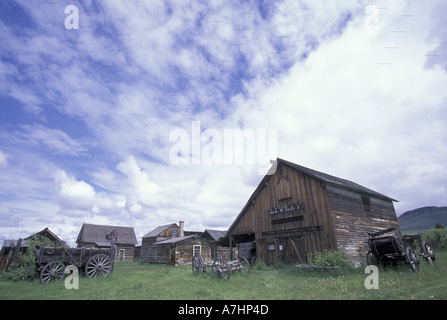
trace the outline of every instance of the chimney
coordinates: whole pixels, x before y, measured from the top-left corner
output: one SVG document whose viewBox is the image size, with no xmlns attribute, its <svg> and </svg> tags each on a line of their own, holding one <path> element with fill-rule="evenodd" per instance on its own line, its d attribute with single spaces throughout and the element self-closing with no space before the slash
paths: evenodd
<svg viewBox="0 0 447 320">
<path fill-rule="evenodd" d="M 182 237 L 184 236 L 184 221 L 179 221 L 179 230 L 178 234 L 180 234 L 177 236 Z"/>
</svg>

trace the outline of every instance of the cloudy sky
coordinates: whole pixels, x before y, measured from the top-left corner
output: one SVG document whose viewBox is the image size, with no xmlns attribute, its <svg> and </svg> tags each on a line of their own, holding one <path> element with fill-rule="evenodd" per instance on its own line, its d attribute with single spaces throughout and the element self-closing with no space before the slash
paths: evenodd
<svg viewBox="0 0 447 320">
<path fill-rule="evenodd" d="M 46 1 L 0 0 L 0 240 L 23 237 L 48 227 L 72 246 L 83 222 L 102 224 L 133 226 L 139 238 L 157 226 L 184 220 L 186 230 L 227 229 L 262 178 L 266 157 L 274 155 L 307 167 L 351 180 L 399 200 L 395 205 L 397 214 L 423 206 L 447 206 L 447 195 L 447 5 L 444 0 L 416 1 L 254 1 L 62 0 Z M 224 142 L 224 133 L 238 130 L 254 135 L 255 144 L 247 142 L 242 148 L 245 158 L 239 163 Z"/>
</svg>

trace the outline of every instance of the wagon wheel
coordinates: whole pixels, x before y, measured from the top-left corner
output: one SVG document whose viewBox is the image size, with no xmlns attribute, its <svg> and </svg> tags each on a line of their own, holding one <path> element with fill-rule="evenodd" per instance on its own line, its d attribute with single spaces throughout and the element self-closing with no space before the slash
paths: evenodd
<svg viewBox="0 0 447 320">
<path fill-rule="evenodd" d="M 24 280 L 26 281 L 30 281 L 34 279 L 35 273 L 36 272 L 35 267 L 34 265 L 29 265 L 25 271 L 24 276 Z"/>
<path fill-rule="evenodd" d="M 368 265 L 377 265 L 377 259 L 373 252 L 372 251 L 368 251 L 366 258 L 367 264 Z"/>
<path fill-rule="evenodd" d="M 424 240 L 423 239 L 421 246 L 428 262 L 432 265 L 433 265 L 434 261 L 436 258 L 436 256 L 432 247 Z"/>
<path fill-rule="evenodd" d="M 250 272 L 250 264 L 247 259 L 243 256 L 238 256 L 238 259 L 240 264 L 240 268 L 239 270 L 244 274 L 248 275 Z"/>
<path fill-rule="evenodd" d="M 197 255 L 193 257 L 192 264 L 192 269 L 193 275 L 197 275 L 202 273 L 203 271 L 203 267 L 201 263 L 200 259 L 201 258 Z"/>
<path fill-rule="evenodd" d="M 213 278 L 219 278 L 223 280 L 229 280 L 230 276 L 230 269 L 228 265 L 225 261 L 221 259 L 218 259 L 213 263 L 212 268 L 212 274 Z"/>
<path fill-rule="evenodd" d="M 107 255 L 103 254 L 97 254 L 89 259 L 85 266 L 85 273 L 88 278 L 95 278 L 99 275 L 102 275 L 103 277 L 107 277 L 110 273 L 112 269 L 112 264 L 110 259 Z"/>
<path fill-rule="evenodd" d="M 51 281 L 56 280 L 62 280 L 65 274 L 65 268 L 63 263 L 59 262 L 50 262 L 45 265 L 40 274 L 40 277 L 41 283 L 46 284 Z"/>
<path fill-rule="evenodd" d="M 412 271 L 416 272 L 420 271 L 421 268 L 420 263 L 413 249 L 409 246 L 408 246 L 406 250 L 406 260 L 407 262 L 410 266 Z"/>
</svg>

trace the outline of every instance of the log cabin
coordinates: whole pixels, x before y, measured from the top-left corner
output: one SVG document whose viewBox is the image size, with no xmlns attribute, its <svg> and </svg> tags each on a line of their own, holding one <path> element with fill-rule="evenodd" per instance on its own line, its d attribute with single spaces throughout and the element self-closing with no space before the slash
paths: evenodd
<svg viewBox="0 0 447 320">
<path fill-rule="evenodd" d="M 202 237 L 203 232 L 195 231 L 184 231 L 184 221 L 180 221 L 178 225 L 174 223 L 157 227 L 143 236 L 142 239 L 142 244 L 140 254 L 140 263 L 171 264 L 177 265 L 182 263 L 187 260 L 182 258 L 184 252 L 180 252 L 176 258 L 175 251 L 189 250 L 185 254 L 186 256 L 191 255 L 191 264 L 192 258 L 192 247 L 188 249 L 186 248 L 190 243 L 194 242 L 192 238 L 188 238 L 184 239 L 185 237 L 194 236 Z M 173 240 L 169 242 L 163 243 L 167 240 Z M 205 254 L 209 255 L 207 250 Z M 169 251 L 174 248 L 174 251 Z"/>
<path fill-rule="evenodd" d="M 188 236 L 177 237 L 161 241 L 155 243 L 158 252 L 163 253 L 164 263 L 167 265 L 176 265 L 174 266 L 192 264 L 193 257 L 197 254 L 201 254 L 205 261 L 209 261 L 211 258 L 211 241 L 204 239 L 197 235 L 190 235 Z"/>
<path fill-rule="evenodd" d="M 134 257 L 134 252 L 137 241 L 134 229 L 133 227 L 98 225 L 84 223 L 82 226 L 76 241 L 78 248 L 82 247 L 105 248 L 110 248 L 113 241 L 116 247 L 116 254 L 115 261 L 132 261 Z"/>
<path fill-rule="evenodd" d="M 155 243 L 169 239 L 177 237 L 179 233 L 179 227 L 176 223 L 172 223 L 167 225 L 159 226 L 154 229 L 146 234 L 142 238 L 142 244 L 140 254 L 140 263 L 166 263 L 166 257 L 165 252 L 161 250 L 161 247 L 156 247 Z M 183 228 L 182 222 L 180 225 Z"/>
<path fill-rule="evenodd" d="M 279 158 L 273 164 L 270 172 L 262 180 L 228 230 L 230 245 L 249 243 L 249 248 L 254 244 L 257 257 L 269 266 L 280 261 L 287 264 L 306 263 L 309 252 L 321 252 L 327 249 L 344 250 L 352 262 L 357 265 L 365 258 L 367 250 L 366 245 L 367 232 L 373 232 L 399 225 L 393 203 L 397 200 L 348 180 L 343 179 L 301 166 Z"/>
</svg>

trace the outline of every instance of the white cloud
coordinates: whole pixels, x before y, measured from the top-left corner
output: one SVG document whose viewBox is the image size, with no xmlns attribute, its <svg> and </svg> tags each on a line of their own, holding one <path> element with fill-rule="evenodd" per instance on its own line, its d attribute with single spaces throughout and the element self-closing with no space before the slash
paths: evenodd
<svg viewBox="0 0 447 320">
<path fill-rule="evenodd" d="M 141 212 L 141 205 L 148 206 L 152 206 L 156 200 L 156 196 L 162 189 L 156 184 L 150 181 L 146 172 L 142 171 L 133 156 L 129 156 L 124 161 L 119 163 L 116 167 L 123 174 L 127 176 L 126 182 L 122 189 L 122 191 L 126 194 L 127 204 L 130 207 L 131 211 L 137 212 Z"/>
<path fill-rule="evenodd" d="M 6 153 L 1 150 L 0 151 L 0 168 L 2 168 L 7 167 L 8 163 L 7 157 L 8 158 Z"/>
<path fill-rule="evenodd" d="M 74 155 L 79 155 L 87 151 L 87 147 L 89 144 L 84 141 L 79 141 L 72 138 L 66 133 L 62 130 L 49 128 L 42 125 L 24 125 L 23 130 L 20 135 L 24 136 L 27 140 L 36 145 L 42 145 L 49 150 L 58 154 L 76 156 Z"/>
<path fill-rule="evenodd" d="M 83 181 L 78 181 L 74 178 L 68 176 L 64 171 L 58 170 L 55 174 L 55 181 L 59 188 L 58 197 L 60 206 L 62 210 L 74 210 L 77 212 L 84 212 L 92 210 L 95 200 L 96 193 L 93 187 L 87 183 Z"/>
</svg>

